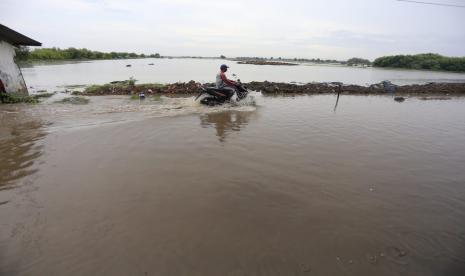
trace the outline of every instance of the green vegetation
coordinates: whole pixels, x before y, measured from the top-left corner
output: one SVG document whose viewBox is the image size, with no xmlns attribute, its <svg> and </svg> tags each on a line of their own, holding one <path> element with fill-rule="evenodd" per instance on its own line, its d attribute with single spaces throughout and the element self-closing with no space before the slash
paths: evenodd
<svg viewBox="0 0 465 276">
<path fill-rule="evenodd" d="M 87 86 L 85 85 L 76 84 L 74 85 L 67 85 L 61 86 L 67 89 L 74 89 L 83 88 Z"/>
<path fill-rule="evenodd" d="M 0 93 L 0 103 L 5 104 L 27 103 L 38 103 L 38 99 L 32 96 L 16 94 L 17 93 Z"/>
<path fill-rule="evenodd" d="M 136 80 L 132 78 L 128 79 L 130 80 L 120 81 L 114 81 L 110 83 L 101 85 L 92 85 L 84 89 L 84 92 L 80 93 L 82 94 L 89 94 L 94 95 L 101 94 L 101 92 L 106 91 L 125 91 L 130 90 L 134 87 Z M 79 93 L 74 93 L 77 94 Z"/>
<path fill-rule="evenodd" d="M 89 99 L 81 97 L 67 97 L 69 98 L 65 98 L 59 101 L 56 101 L 56 103 L 73 104 L 80 105 L 87 104 L 89 103 Z"/>
<path fill-rule="evenodd" d="M 162 57 L 158 53 L 149 55 L 123 52 L 112 52 L 108 53 L 106 52 L 92 51 L 85 48 L 80 49 L 74 48 L 61 49 L 59 48 L 41 48 L 30 51 L 28 47 L 20 47 L 16 49 L 16 60 L 19 61 L 44 60 L 81 60 L 86 59 L 90 60 L 99 59 L 117 59 L 140 58 L 152 57 L 153 58 L 158 58 Z"/>
<path fill-rule="evenodd" d="M 106 84 L 100 85 L 93 85 L 85 88 L 83 92 L 76 91 L 71 94 L 76 95 L 94 95 L 117 94 L 130 94 L 135 92 L 139 92 L 143 91 L 146 92 L 150 90 L 155 93 L 165 86 L 164 84 L 155 83 L 141 84 L 136 85 L 135 82 L 138 81 L 131 77 L 129 80 L 121 81 L 114 81 Z M 137 95 L 136 95 L 138 100 L 138 93 Z"/>
<path fill-rule="evenodd" d="M 48 98 L 56 94 L 56 92 L 49 93 L 43 92 L 45 93 L 36 94 L 32 96 L 33 98 L 37 99 L 44 98 Z"/>
<path fill-rule="evenodd" d="M 147 84 L 141 84 L 135 85 L 135 88 L 138 90 L 143 90 L 145 91 L 149 89 L 159 88 L 163 88 L 165 86 L 164 84 L 156 83 L 149 83 Z"/>
<path fill-rule="evenodd" d="M 414 69 L 435 70 L 448 71 L 461 72 L 465 72 L 465 57 L 447 57 L 436 54 L 429 53 L 427 54 L 407 55 L 403 55 L 387 56 L 378 58 L 374 61 L 373 65 L 376 67 L 388 67 L 397 68 Z"/>
<path fill-rule="evenodd" d="M 369 60 L 361 58 L 357 58 L 355 57 L 353 58 L 352 58 L 347 61 L 347 65 L 350 66 L 363 65 L 367 65 L 367 66 L 371 65 L 371 62 Z"/>
<path fill-rule="evenodd" d="M 112 88 L 116 87 L 118 85 L 107 84 L 103 84 L 105 85 L 92 85 L 86 88 L 85 89 L 83 92 L 75 92 L 71 93 L 74 95 L 85 94 L 98 94 L 96 93 L 103 90 L 107 91 L 112 90 Z M 118 86 L 120 86 L 119 84 Z"/>
<path fill-rule="evenodd" d="M 38 103 L 40 98 L 47 98 L 52 96 L 57 93 L 56 92 L 50 93 L 48 93 L 44 90 L 43 92 L 38 94 L 32 95 L 23 95 L 15 93 L 0 93 L 0 103 L 6 104 L 27 103 Z"/>
</svg>

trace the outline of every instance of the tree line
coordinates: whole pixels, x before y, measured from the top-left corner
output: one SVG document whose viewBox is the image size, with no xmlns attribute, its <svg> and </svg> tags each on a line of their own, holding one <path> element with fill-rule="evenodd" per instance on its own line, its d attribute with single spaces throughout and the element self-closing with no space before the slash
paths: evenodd
<svg viewBox="0 0 465 276">
<path fill-rule="evenodd" d="M 315 59 L 301 59 L 297 58 L 291 59 L 286 59 L 276 58 L 279 60 L 284 60 L 304 62 L 323 63 L 335 63 L 346 64 L 350 66 L 357 65 L 372 65 L 375 67 L 385 67 L 409 69 L 450 71 L 459 72 L 465 72 L 465 57 L 448 57 L 437 54 L 429 53 L 424 54 L 410 55 L 401 55 L 385 56 L 378 58 L 372 63 L 369 60 L 361 58 L 352 58 L 346 61 Z M 155 58 L 161 58 L 160 54 L 157 53 L 148 55 L 131 52 L 106 52 L 94 51 L 83 48 L 80 49 L 71 47 L 66 49 L 55 48 L 37 48 L 31 51 L 28 47 L 21 47 L 15 49 L 17 61 L 42 60 L 76 60 L 87 59 L 91 60 L 98 59 L 115 59 L 144 58 L 148 57 Z M 238 57 L 234 60 L 243 60 L 248 59 L 265 60 L 267 58 L 253 57 Z M 222 55 L 219 57 L 223 59 L 227 57 Z M 271 61 L 275 58 L 269 58 Z"/>
<path fill-rule="evenodd" d="M 429 53 L 425 54 L 409 55 L 402 55 L 386 56 L 378 58 L 372 63 L 376 67 L 386 67 L 397 68 L 412 69 L 435 70 L 449 71 L 460 72 L 465 72 L 465 57 L 447 57 L 438 54 Z"/>
<path fill-rule="evenodd" d="M 92 51 L 85 48 L 78 49 L 73 47 L 65 49 L 55 48 L 41 48 L 35 49 L 31 51 L 28 47 L 20 47 L 15 49 L 16 53 L 16 60 L 20 61 L 37 60 L 74 60 L 87 59 L 91 60 L 98 59 L 117 59 L 140 58 L 144 58 L 149 57 L 154 58 L 158 58 L 162 57 L 158 53 L 149 55 L 124 52 L 108 52 Z"/>
</svg>

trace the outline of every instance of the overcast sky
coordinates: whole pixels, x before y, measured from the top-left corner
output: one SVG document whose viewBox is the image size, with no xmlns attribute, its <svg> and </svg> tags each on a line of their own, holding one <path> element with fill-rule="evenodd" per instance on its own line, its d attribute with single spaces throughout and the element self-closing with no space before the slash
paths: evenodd
<svg viewBox="0 0 465 276">
<path fill-rule="evenodd" d="M 225 1 L 219 0 L 141 0 L 137 1 L 121 0 L 46 0 L 30 1 L 0 0 L 0 23 L 14 29 L 43 43 L 43 47 L 74 47 L 105 51 L 126 51 L 149 54 L 158 52 L 162 55 L 184 55 L 217 56 L 223 54 L 227 56 L 296 57 L 333 59 L 345 59 L 356 56 L 372 59 L 383 55 L 431 52 L 455 56 L 465 56 L 465 8 L 459 8 L 424 5 L 388 0 L 270 0 L 266 1 L 246 0 Z M 465 5 L 464 0 L 430 0 L 440 3 Z"/>
</svg>

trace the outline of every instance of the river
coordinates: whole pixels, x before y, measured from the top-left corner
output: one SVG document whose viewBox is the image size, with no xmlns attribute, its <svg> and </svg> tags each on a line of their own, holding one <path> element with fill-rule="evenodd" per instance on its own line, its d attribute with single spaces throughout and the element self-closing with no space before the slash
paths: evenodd
<svg viewBox="0 0 465 276">
<path fill-rule="evenodd" d="M 336 108 L 336 95 L 276 97 L 253 92 L 243 104 L 210 108 L 201 106 L 189 97 L 130 100 L 128 96 L 92 96 L 88 105 L 70 105 L 54 103 L 53 97 L 37 105 L 0 105 L 0 275 L 411 275 L 465 275 L 465 124 L 465 98 L 459 97 L 443 101 L 424 101 L 418 98 L 408 98 L 402 103 L 395 102 L 391 96 L 341 96 Z M 126 74 L 124 70 L 137 70 L 136 61 L 115 61 L 118 64 L 133 63 L 133 68 L 116 68 L 113 74 L 96 70 L 109 61 L 35 67 L 23 70 L 26 80 L 33 87 L 47 87 L 77 84 L 102 83 L 132 76 L 146 82 L 171 82 L 179 75 L 181 81 L 191 79 L 183 66 L 175 73 L 179 60 L 172 60 L 172 71 L 156 74 L 159 63 L 153 66 L 154 73 Z M 311 66 L 288 67 L 232 66 L 247 81 L 267 72 L 303 71 L 294 81 L 307 81 L 304 71 L 319 71 Z M 363 82 L 375 82 L 399 71 L 337 68 L 364 77 Z M 416 72 L 416 79 L 461 79 L 463 75 Z M 208 81 L 206 64 L 215 64 L 222 61 L 200 60 L 203 69 L 193 72 L 193 79 Z M 340 75 L 351 83 L 361 80 Z M 169 64 L 169 59 L 158 62 Z M 325 80 L 336 80 L 326 75 Z"/>
</svg>

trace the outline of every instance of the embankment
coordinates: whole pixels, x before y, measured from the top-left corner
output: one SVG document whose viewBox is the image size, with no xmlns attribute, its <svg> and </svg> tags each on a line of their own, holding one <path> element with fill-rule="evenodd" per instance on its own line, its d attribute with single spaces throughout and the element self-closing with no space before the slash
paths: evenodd
<svg viewBox="0 0 465 276">
<path fill-rule="evenodd" d="M 243 84 L 250 90 L 257 91 L 266 94 L 314 94 L 337 93 L 351 94 L 374 95 L 390 94 L 403 95 L 417 95 L 421 96 L 428 95 L 465 95 L 465 83 L 433 83 L 397 86 L 387 81 L 368 86 L 352 85 L 348 85 L 336 82 L 326 83 L 312 83 L 302 84 L 284 83 L 266 82 L 252 82 Z M 137 94 L 143 92 L 148 95 L 155 94 L 178 95 L 195 94 L 199 92 L 199 86 L 202 84 L 191 81 L 186 83 L 160 84 L 132 84 L 125 82 L 119 82 L 102 85 L 95 85 L 88 87 L 83 92 L 73 92 L 77 95 L 126 95 Z M 203 85 L 212 85 L 211 82 Z"/>
</svg>

